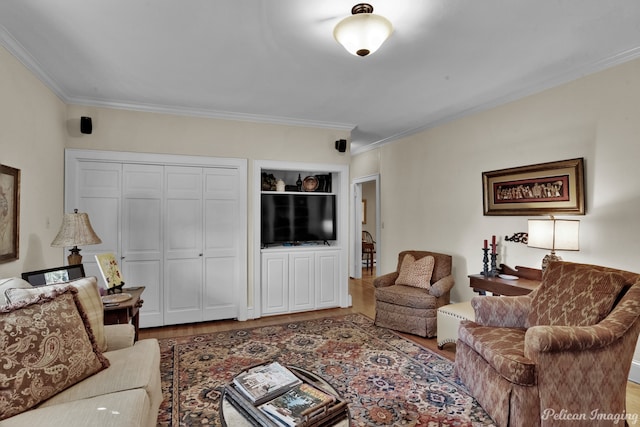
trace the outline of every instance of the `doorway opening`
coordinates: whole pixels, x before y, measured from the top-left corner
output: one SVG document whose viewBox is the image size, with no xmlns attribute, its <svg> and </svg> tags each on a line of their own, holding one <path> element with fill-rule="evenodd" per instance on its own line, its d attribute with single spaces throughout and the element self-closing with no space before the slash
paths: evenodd
<svg viewBox="0 0 640 427">
<path fill-rule="evenodd" d="M 352 184 L 352 193 L 351 202 L 352 206 L 351 231 L 351 245 L 350 276 L 357 279 L 367 276 L 376 276 L 379 263 L 381 248 L 380 194 L 379 174 L 353 179 Z"/>
</svg>

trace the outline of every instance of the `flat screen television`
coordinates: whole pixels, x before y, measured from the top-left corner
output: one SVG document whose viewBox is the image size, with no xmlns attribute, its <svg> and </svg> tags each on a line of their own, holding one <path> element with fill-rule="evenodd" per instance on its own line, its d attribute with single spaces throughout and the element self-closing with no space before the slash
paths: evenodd
<svg viewBox="0 0 640 427">
<path fill-rule="evenodd" d="M 336 232 L 335 195 L 314 193 L 316 194 L 261 194 L 261 241 L 263 246 L 278 243 L 298 243 L 336 240 Z"/>
</svg>

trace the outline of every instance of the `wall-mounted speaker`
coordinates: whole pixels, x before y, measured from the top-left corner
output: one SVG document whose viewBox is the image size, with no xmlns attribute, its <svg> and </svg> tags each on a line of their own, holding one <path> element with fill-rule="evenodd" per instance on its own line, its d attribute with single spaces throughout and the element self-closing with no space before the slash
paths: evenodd
<svg viewBox="0 0 640 427">
<path fill-rule="evenodd" d="M 345 139 L 342 139 L 335 141 L 335 149 L 342 153 L 346 152 L 347 145 L 347 141 Z"/>
<path fill-rule="evenodd" d="M 92 122 L 91 117 L 86 117 L 82 116 L 80 120 L 80 129 L 82 134 L 91 134 L 92 132 Z"/>
</svg>

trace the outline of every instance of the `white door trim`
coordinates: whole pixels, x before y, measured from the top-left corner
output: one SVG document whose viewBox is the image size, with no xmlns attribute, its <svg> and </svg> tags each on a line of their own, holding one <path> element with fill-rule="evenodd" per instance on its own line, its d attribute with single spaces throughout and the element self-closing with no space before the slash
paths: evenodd
<svg viewBox="0 0 640 427">
<path fill-rule="evenodd" d="M 361 188 L 363 183 L 368 182 L 375 182 L 375 199 L 376 222 L 375 226 L 376 234 L 376 260 L 381 259 L 382 247 L 381 219 L 380 184 L 380 174 L 373 174 L 361 177 L 354 178 L 351 183 L 350 212 L 352 212 L 350 219 L 350 228 L 352 232 L 350 240 L 350 276 L 356 278 L 360 278 L 362 273 L 361 237 L 362 227 L 360 219 L 362 214 L 361 202 L 362 198 Z M 376 261 L 375 266 L 374 274 L 378 276 L 378 267 L 380 263 Z"/>
</svg>

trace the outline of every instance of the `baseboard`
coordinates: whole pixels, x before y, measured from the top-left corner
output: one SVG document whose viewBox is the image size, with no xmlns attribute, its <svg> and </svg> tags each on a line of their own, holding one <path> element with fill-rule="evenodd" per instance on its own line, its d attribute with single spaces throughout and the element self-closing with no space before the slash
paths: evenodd
<svg viewBox="0 0 640 427">
<path fill-rule="evenodd" d="M 629 380 L 636 383 L 640 383 L 640 360 L 633 360 L 632 362 L 630 371 L 629 376 Z"/>
</svg>

